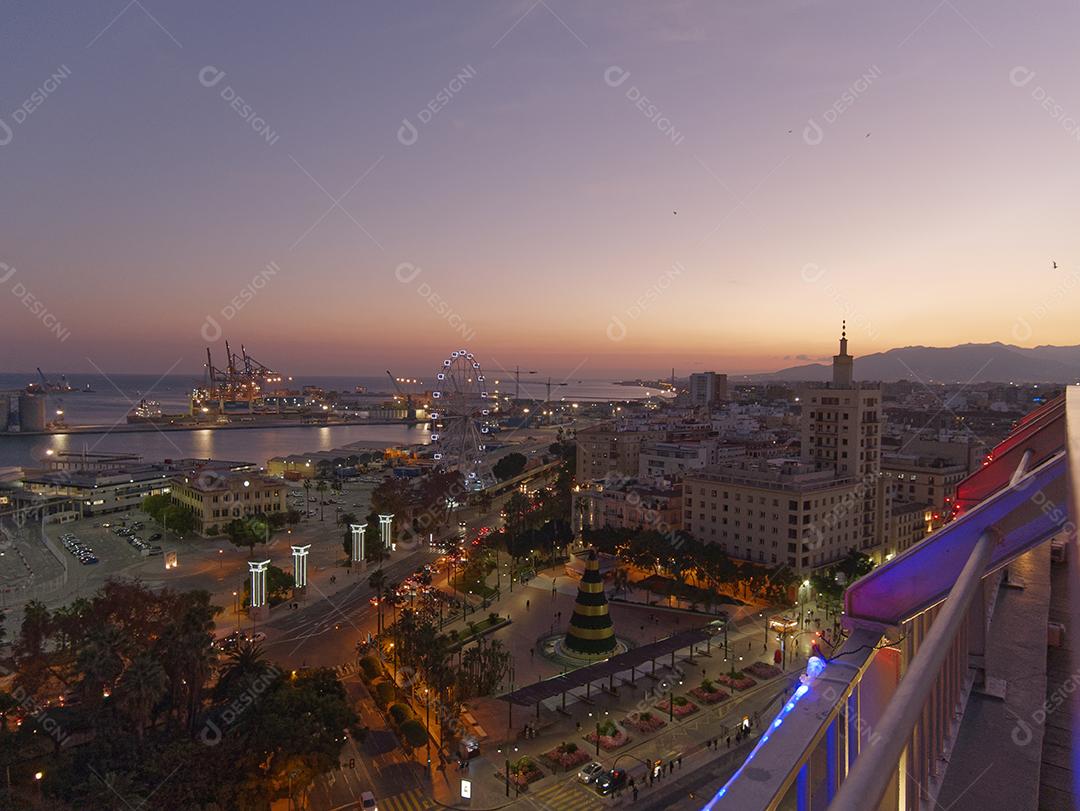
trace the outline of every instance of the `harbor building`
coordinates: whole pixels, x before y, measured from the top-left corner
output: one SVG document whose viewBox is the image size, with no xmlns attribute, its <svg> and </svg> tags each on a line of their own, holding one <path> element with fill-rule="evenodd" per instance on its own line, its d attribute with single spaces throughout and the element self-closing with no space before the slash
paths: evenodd
<svg viewBox="0 0 1080 811">
<path fill-rule="evenodd" d="M 206 470 L 198 475 L 179 476 L 172 478 L 170 493 L 173 502 L 193 512 L 195 531 L 204 538 L 222 533 L 226 524 L 235 519 L 288 511 L 287 496 L 289 486 L 279 479 L 247 471 Z"/>
</svg>

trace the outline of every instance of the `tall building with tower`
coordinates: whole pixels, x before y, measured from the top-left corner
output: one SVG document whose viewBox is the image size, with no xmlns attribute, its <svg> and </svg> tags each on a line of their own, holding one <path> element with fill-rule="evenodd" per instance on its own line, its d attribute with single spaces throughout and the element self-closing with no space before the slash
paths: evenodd
<svg viewBox="0 0 1080 811">
<path fill-rule="evenodd" d="M 880 473 L 881 384 L 854 381 L 854 359 L 848 352 L 846 329 L 842 329 L 839 352 L 833 359 L 832 382 L 801 385 L 801 449 L 798 456 L 740 460 L 687 474 L 683 485 L 683 520 L 685 529 L 700 541 L 717 544 L 732 557 L 770 565 L 786 565 L 801 573 L 837 562 L 854 549 L 870 554 L 877 544 L 878 481 Z"/>
</svg>

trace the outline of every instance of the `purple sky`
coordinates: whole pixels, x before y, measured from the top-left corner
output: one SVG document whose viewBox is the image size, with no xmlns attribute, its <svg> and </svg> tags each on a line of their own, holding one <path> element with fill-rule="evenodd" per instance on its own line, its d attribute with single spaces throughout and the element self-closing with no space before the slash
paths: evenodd
<svg viewBox="0 0 1080 811">
<path fill-rule="evenodd" d="M 0 369 L 141 372 L 198 372 L 206 343 L 220 334 L 291 373 L 429 372 L 451 349 L 467 346 L 491 367 L 521 365 L 581 377 L 708 368 L 735 372 L 777 368 L 834 352 L 839 322 L 845 316 L 856 355 L 900 345 L 999 340 L 1026 345 L 1078 343 L 1080 107 L 1079 7 L 1074 3 L 1024 4 L 952 0 L 905 3 L 622 2 L 382 3 L 201 2 L 69 3 L 34 0 L 0 7 L 4 69 L 0 74 Z"/>
</svg>

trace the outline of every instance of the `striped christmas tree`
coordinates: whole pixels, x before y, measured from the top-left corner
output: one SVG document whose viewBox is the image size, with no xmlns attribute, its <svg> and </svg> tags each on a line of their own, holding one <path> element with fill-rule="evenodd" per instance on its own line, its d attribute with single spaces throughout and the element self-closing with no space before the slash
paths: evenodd
<svg viewBox="0 0 1080 811">
<path fill-rule="evenodd" d="M 574 609 L 564 643 L 568 650 L 582 657 L 601 659 L 610 656 L 616 647 L 617 643 L 600 573 L 597 553 L 592 549 L 587 560 Z"/>
</svg>

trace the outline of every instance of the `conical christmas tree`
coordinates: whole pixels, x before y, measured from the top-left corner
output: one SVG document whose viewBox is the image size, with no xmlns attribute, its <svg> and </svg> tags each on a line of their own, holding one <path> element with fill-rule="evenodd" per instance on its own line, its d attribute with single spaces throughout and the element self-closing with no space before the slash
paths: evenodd
<svg viewBox="0 0 1080 811">
<path fill-rule="evenodd" d="M 583 657 L 600 659 L 609 657 L 616 648 L 617 643 L 599 568 L 599 562 L 596 552 L 592 549 L 587 560 L 570 624 L 565 639 L 565 649 Z"/>
</svg>

